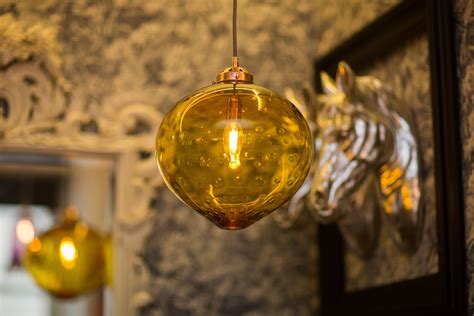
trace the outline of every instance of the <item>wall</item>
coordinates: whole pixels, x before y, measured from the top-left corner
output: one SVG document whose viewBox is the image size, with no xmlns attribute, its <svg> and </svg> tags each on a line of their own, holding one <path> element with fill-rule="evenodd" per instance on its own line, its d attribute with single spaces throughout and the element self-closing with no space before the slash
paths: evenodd
<svg viewBox="0 0 474 316">
<path fill-rule="evenodd" d="M 108 103 L 141 102 L 154 105 L 164 113 L 188 93 L 212 82 L 219 71 L 230 64 L 231 44 L 231 6 L 229 1 L 220 0 L 204 1 L 147 1 L 143 0 L 71 1 L 52 0 L 38 1 L 0 1 L 0 14 L 10 16 L 27 24 L 41 24 L 40 28 L 57 36 L 61 51 L 54 57 L 71 89 L 71 107 L 86 107 L 92 112 Z M 157 203 L 153 231 L 148 238 L 141 255 L 153 280 L 150 289 L 152 298 L 141 303 L 140 315 L 310 315 L 317 307 L 317 294 L 315 226 L 311 220 L 305 219 L 299 229 L 281 230 L 271 218 L 264 219 L 247 230 L 240 232 L 227 232 L 219 230 L 206 220 L 185 207 L 167 191 L 163 191 Z M 254 74 L 256 82 L 282 93 L 284 87 L 299 87 L 302 82 L 312 78 L 313 43 L 311 39 L 312 0 L 264 1 L 241 0 L 239 4 L 239 50 L 242 64 Z M 51 42 L 38 43 L 39 49 L 50 49 Z"/>
<path fill-rule="evenodd" d="M 110 0 L 101 2 L 46 0 L 41 2 L 0 0 L 0 14 L 10 14 L 16 19 L 31 23 L 40 22 L 56 32 L 62 48 L 57 61 L 71 86 L 74 106 L 85 106 L 93 110 L 107 103 L 122 100 L 151 103 L 164 112 L 187 93 L 211 82 L 218 71 L 229 63 L 230 47 L 230 6 L 224 1 L 178 1 Z M 142 255 L 154 280 L 152 286 L 153 300 L 141 308 L 141 315 L 171 314 L 176 315 L 196 314 L 257 315 L 271 314 L 286 315 L 310 315 L 317 308 L 317 251 L 315 243 L 315 227 L 307 217 L 297 230 L 283 230 L 277 227 L 271 218 L 264 219 L 246 231 L 231 233 L 218 230 L 203 218 L 184 207 L 169 193 L 165 191 L 158 202 L 153 232 L 149 237 Z M 281 92 L 287 86 L 296 88 L 305 80 L 311 80 L 313 57 L 322 55 L 357 30 L 396 4 L 400 0 L 335 0 L 329 5 L 324 0 L 262 0 L 256 1 L 240 0 L 239 37 L 241 61 L 256 77 L 256 82 Z M 466 227 L 470 291 L 469 303 L 474 306 L 474 211 L 473 136 L 474 114 L 472 107 L 474 96 L 474 0 L 457 0 L 454 12 L 457 23 L 457 52 L 459 67 L 462 132 L 464 143 L 464 170 L 466 201 Z"/>
<path fill-rule="evenodd" d="M 314 14 L 313 22 L 314 28 L 315 38 L 313 42 L 314 52 L 316 57 L 323 55 L 356 32 L 387 11 L 397 4 L 402 0 L 332 0 L 329 6 L 326 0 L 313 0 Z"/>
<path fill-rule="evenodd" d="M 466 211 L 465 215 L 466 235 L 468 292 L 469 296 L 468 300 L 471 312 L 474 310 L 474 210 L 474 115 L 473 107 L 474 99 L 474 0 L 456 0 L 454 6 L 454 18 L 456 22 L 456 51 L 458 67 L 457 72 L 459 79 L 459 99 L 461 107 L 461 134 L 463 141 L 463 168 L 464 182 L 465 204 Z"/>
</svg>

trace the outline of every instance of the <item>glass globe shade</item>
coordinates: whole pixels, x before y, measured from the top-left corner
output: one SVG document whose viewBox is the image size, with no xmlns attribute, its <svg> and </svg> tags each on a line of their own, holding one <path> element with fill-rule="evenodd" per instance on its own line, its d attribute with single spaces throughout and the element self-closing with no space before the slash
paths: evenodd
<svg viewBox="0 0 474 316">
<path fill-rule="evenodd" d="M 312 137 L 308 126 L 304 118 L 294 105 L 270 90 L 253 84 L 245 83 L 236 84 L 221 82 L 203 88 L 180 100 L 165 117 L 161 124 L 156 137 L 156 155 L 158 165 L 166 184 L 182 201 L 221 228 L 234 230 L 245 228 L 273 211 L 290 199 L 304 181 L 309 171 L 312 157 Z"/>
<path fill-rule="evenodd" d="M 42 288 L 54 296 L 62 298 L 68 298 L 75 297 L 97 288 L 103 284 L 103 269 L 104 263 L 103 254 L 102 237 L 83 222 L 79 220 L 73 211 L 69 210 L 65 214 L 63 220 L 56 226 L 37 237 L 27 246 L 23 263 L 24 267 L 32 276 L 37 284 Z"/>
</svg>

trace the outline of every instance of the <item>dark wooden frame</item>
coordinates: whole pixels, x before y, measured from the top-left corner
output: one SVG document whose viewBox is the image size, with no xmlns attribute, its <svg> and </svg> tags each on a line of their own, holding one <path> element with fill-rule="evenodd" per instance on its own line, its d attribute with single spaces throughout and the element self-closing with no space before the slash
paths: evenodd
<svg viewBox="0 0 474 316">
<path fill-rule="evenodd" d="M 454 39 L 454 24 L 452 20 L 451 0 L 406 0 L 395 7 L 315 62 L 315 84 L 320 88 L 319 71 L 324 70 L 334 75 L 338 61 L 344 60 L 356 69 L 369 65 L 373 60 L 373 56 L 385 55 L 406 41 L 425 32 L 429 39 L 429 45 L 435 167 L 437 215 L 439 250 L 439 270 L 437 274 L 349 293 L 344 291 L 344 244 L 336 225 L 321 226 L 319 231 L 321 284 L 321 312 L 323 316 L 356 315 L 370 316 L 375 315 L 393 316 L 397 315 L 467 315 L 466 257 L 465 252 L 463 184 L 462 179 L 462 144 L 459 127 L 459 112 Z"/>
</svg>

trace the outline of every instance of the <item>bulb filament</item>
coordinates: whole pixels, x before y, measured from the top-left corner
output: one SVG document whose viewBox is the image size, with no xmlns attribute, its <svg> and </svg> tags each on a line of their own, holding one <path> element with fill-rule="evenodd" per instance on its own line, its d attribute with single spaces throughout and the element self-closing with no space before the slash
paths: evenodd
<svg viewBox="0 0 474 316">
<path fill-rule="evenodd" d="M 241 134 L 241 128 L 237 122 L 228 122 L 228 128 L 226 128 L 226 136 L 228 139 L 228 147 L 227 152 L 229 159 L 229 166 L 231 169 L 235 169 L 239 167 L 241 163 L 240 161 L 241 141 L 241 136 L 238 135 Z"/>
<path fill-rule="evenodd" d="M 226 125 L 223 136 L 224 140 L 224 149 L 229 161 L 229 167 L 232 169 L 237 169 L 241 164 L 240 159 L 240 155 L 242 147 L 242 142 L 243 134 L 240 122 L 240 109 L 239 100 L 236 95 L 232 95 L 229 101 L 227 112 L 227 120 Z"/>
<path fill-rule="evenodd" d="M 67 269 L 72 269 L 75 265 L 75 261 L 78 256 L 76 248 L 74 242 L 71 238 L 63 238 L 61 241 L 59 250 L 60 258 L 62 265 Z"/>
</svg>

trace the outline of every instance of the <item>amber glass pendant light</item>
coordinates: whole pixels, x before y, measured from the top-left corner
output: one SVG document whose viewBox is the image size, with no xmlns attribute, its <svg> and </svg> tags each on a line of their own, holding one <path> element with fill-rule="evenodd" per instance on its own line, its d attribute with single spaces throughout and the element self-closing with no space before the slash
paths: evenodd
<svg viewBox="0 0 474 316">
<path fill-rule="evenodd" d="M 75 297 L 97 288 L 103 284 L 104 255 L 102 245 L 102 237 L 80 220 L 75 209 L 69 208 L 64 211 L 61 222 L 56 226 L 31 241 L 26 250 L 23 262 L 26 270 L 31 274 L 38 285 L 56 297 L 65 298 Z"/>
<path fill-rule="evenodd" d="M 233 1 L 233 49 L 232 66 L 223 70 L 217 77 L 216 82 L 193 93 L 179 101 L 163 120 L 156 136 L 156 154 L 158 166 L 167 185 L 181 200 L 221 228 L 233 230 L 245 228 L 273 211 L 290 199 L 304 181 L 309 171 L 312 157 L 312 137 L 308 126 L 304 118 L 294 105 L 270 90 L 253 84 L 253 76 L 245 69 L 239 66 L 237 54 L 236 19 L 237 0 Z"/>
</svg>

